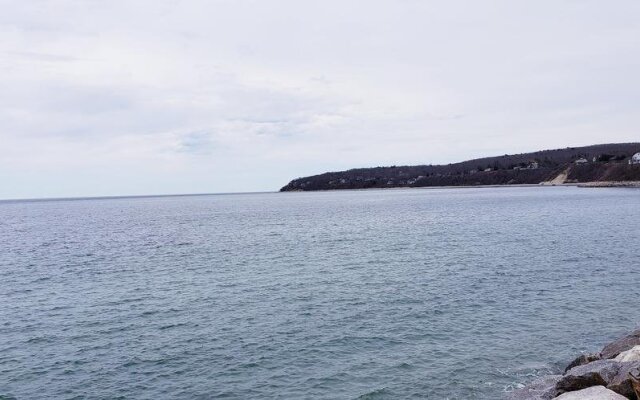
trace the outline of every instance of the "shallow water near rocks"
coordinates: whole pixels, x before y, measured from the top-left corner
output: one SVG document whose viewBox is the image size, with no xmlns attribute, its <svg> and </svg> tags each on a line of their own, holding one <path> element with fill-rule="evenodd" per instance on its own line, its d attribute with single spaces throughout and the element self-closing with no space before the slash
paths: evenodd
<svg viewBox="0 0 640 400">
<path fill-rule="evenodd" d="M 584 350 L 593 351 L 639 324 L 640 189 L 520 188 L 390 190 L 20 202 L 0 202 L 0 397 L 24 399 L 73 398 L 191 399 L 198 398 L 255 399 L 385 399 L 408 398 L 493 399 L 538 375 L 554 372 Z"/>
</svg>

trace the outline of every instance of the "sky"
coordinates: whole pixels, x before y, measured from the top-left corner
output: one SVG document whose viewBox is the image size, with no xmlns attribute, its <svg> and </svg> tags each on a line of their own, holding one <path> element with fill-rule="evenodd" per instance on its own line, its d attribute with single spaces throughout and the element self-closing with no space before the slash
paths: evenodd
<svg viewBox="0 0 640 400">
<path fill-rule="evenodd" d="M 138 0 L 80 1 L 0 0 L 0 198 L 17 198 L 272 191 L 301 176 L 356 167 L 448 163 L 478 157 L 600 143 L 640 141 L 640 2 L 636 0 L 500 0 L 337 0 Z"/>
</svg>

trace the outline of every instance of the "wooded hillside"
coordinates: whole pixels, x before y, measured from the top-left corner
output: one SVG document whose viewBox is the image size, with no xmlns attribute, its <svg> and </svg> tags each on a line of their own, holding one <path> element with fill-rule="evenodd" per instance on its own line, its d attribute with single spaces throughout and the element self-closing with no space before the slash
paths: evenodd
<svg viewBox="0 0 640 400">
<path fill-rule="evenodd" d="M 551 180 L 566 170 L 570 182 L 586 182 L 616 180 L 623 181 L 636 180 L 640 181 L 640 165 L 630 165 L 629 160 L 633 154 L 640 152 L 640 143 L 618 143 L 540 151 L 528 153 L 480 158 L 446 165 L 395 166 L 353 169 L 345 171 L 327 173 L 295 179 L 281 189 L 281 191 L 301 191 L 372 188 L 446 186 L 500 185 L 513 184 L 536 184 Z"/>
</svg>

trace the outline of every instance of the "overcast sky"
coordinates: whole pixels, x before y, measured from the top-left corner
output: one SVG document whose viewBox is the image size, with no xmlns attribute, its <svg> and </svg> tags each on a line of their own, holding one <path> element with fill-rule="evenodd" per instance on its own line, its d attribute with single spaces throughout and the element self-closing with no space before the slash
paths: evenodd
<svg viewBox="0 0 640 400">
<path fill-rule="evenodd" d="M 0 1 L 0 198 L 254 191 L 275 190 L 299 176 L 363 166 L 446 163 L 484 156 L 599 143 L 640 141 L 640 0 L 534 0 L 479 1 L 373 0 L 334 0 L 70 1 Z"/>
</svg>

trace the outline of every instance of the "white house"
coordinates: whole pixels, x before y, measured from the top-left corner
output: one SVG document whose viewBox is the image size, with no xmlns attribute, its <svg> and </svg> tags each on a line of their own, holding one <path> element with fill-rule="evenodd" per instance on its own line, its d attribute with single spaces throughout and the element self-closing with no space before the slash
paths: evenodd
<svg viewBox="0 0 640 400">
<path fill-rule="evenodd" d="M 582 157 L 583 158 L 580 158 L 574 161 L 575 164 L 583 164 L 588 163 L 588 160 L 586 158 Z"/>
<path fill-rule="evenodd" d="M 640 164 L 640 152 L 635 154 L 634 154 L 629 161 L 629 164 L 635 165 L 636 164 Z"/>
</svg>

